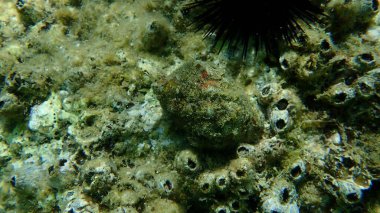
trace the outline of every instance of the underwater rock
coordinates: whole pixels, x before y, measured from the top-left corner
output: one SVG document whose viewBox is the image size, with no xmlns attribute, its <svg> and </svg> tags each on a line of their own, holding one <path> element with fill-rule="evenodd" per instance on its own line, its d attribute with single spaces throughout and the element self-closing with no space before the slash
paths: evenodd
<svg viewBox="0 0 380 213">
<path fill-rule="evenodd" d="M 111 207 L 123 206 L 136 205 L 140 200 L 140 198 L 135 191 L 126 189 L 128 190 L 123 190 L 119 191 L 115 190 L 110 191 L 106 198 L 102 200 L 104 202 Z"/>
<path fill-rule="evenodd" d="M 39 105 L 33 106 L 30 113 L 30 119 L 28 125 L 29 129 L 51 136 L 53 136 L 54 132 L 58 129 L 58 121 L 62 110 L 61 101 L 59 96 L 55 94 L 52 94 L 50 98 L 41 104 Z"/>
<path fill-rule="evenodd" d="M 298 190 L 299 194 L 299 199 L 301 202 L 300 204 L 301 208 L 301 212 L 304 208 L 310 212 L 316 211 L 322 207 L 325 203 L 329 203 L 326 201 L 329 199 L 328 197 L 323 190 L 314 183 L 310 182 L 307 182 L 301 186 Z"/>
<path fill-rule="evenodd" d="M 191 63 L 187 63 L 176 70 L 165 79 L 161 80 L 155 88 L 155 92 L 165 113 L 173 123 L 176 128 L 185 132 L 190 143 L 196 147 L 216 149 L 220 149 L 237 146 L 238 142 L 254 141 L 261 133 L 259 125 L 259 116 L 261 112 L 249 100 L 245 95 L 241 87 L 224 77 L 223 70 L 219 70 L 199 64 Z"/>
<path fill-rule="evenodd" d="M 286 205 L 281 204 L 281 202 L 273 198 L 270 198 L 263 203 L 263 207 L 262 208 L 264 213 L 271 213 L 275 212 L 282 213 L 288 212 L 286 213 L 299 213 L 299 207 L 294 203 L 287 205 Z"/>
<path fill-rule="evenodd" d="M 61 204 L 64 208 L 62 209 L 66 212 L 71 212 L 75 213 L 80 212 L 99 212 L 99 205 L 95 203 L 88 199 L 85 195 L 77 191 L 68 191 L 65 195 L 63 202 Z"/>
<path fill-rule="evenodd" d="M 110 213 L 138 213 L 138 212 L 135 208 L 131 207 L 127 206 L 129 207 L 119 207 L 110 211 Z"/>
<path fill-rule="evenodd" d="M 48 15 L 50 8 L 49 2 L 48 2 L 41 0 L 18 0 L 16 4 L 16 7 L 18 10 L 22 20 L 24 23 L 24 25 L 28 27 L 34 25 L 48 16 Z"/>
<path fill-rule="evenodd" d="M 146 207 L 144 211 L 142 212 L 147 213 L 184 213 L 185 211 L 182 206 L 171 200 L 165 199 L 156 199 L 146 204 Z"/>
<path fill-rule="evenodd" d="M 107 195 L 112 186 L 115 182 L 117 178 L 115 172 L 116 169 L 112 162 L 107 161 L 103 159 L 100 158 L 87 162 L 84 166 L 81 173 L 81 181 L 83 181 L 83 192 L 88 195 L 92 197 L 96 200 L 100 200 L 103 197 Z"/>
<path fill-rule="evenodd" d="M 0 96 L 0 115 L 12 120 L 19 119 L 22 117 L 23 110 L 23 106 L 19 99 L 14 94 L 8 93 L 2 93 Z"/>
<path fill-rule="evenodd" d="M 67 186 L 73 184 L 74 175 L 70 171 L 65 172 L 65 180 L 58 181 L 51 176 L 53 172 L 52 167 L 58 157 L 54 151 L 52 151 L 52 146 L 49 144 L 39 149 L 39 150 L 24 148 L 23 153 L 29 157 L 22 160 L 20 159 L 14 159 L 8 164 L 8 168 L 7 176 L 4 176 L 0 182 L 0 194 L 2 199 L 8 197 L 12 199 L 12 201 L 17 203 L 14 212 L 24 212 L 26 207 L 29 211 L 37 211 L 42 205 L 46 211 L 52 211 L 52 210 L 56 204 L 54 196 L 53 189 L 61 184 Z M 7 188 L 8 184 L 12 188 Z"/>
<path fill-rule="evenodd" d="M 142 36 L 143 50 L 154 53 L 162 53 L 165 48 L 168 42 L 170 33 L 166 23 L 164 24 L 157 21 L 153 21 L 147 25 L 145 29 L 142 33 Z"/>
<path fill-rule="evenodd" d="M 360 29 L 361 26 L 368 24 L 372 19 L 378 9 L 378 5 L 379 5 L 378 1 L 370 0 L 353 0 L 349 1 L 341 0 L 332 0 L 326 5 L 327 9 L 330 13 L 331 23 L 332 21 L 331 29 L 334 33 L 339 34 L 350 33 L 354 30 Z"/>
<path fill-rule="evenodd" d="M 379 167 L 380 79 L 380 13 L 377 0 L 309 0 L 314 4 L 321 7 L 327 16 L 321 16 L 321 23 L 312 28 L 303 28 L 306 33 L 291 45 L 282 46 L 278 57 L 266 58 L 258 52 L 257 57 L 241 60 L 234 55 L 223 55 L 210 48 L 213 35 L 203 40 L 202 33 L 189 30 L 190 21 L 188 11 L 183 10 L 183 5 L 196 0 L 145 0 L 133 1 L 97 0 L 69 0 L 57 1 L 35 0 L 0 0 L 0 212 L 130 212 L 243 212 L 380 212 L 378 205 L 380 171 Z"/>
<path fill-rule="evenodd" d="M 237 153 L 239 158 L 245 158 L 249 159 L 253 162 L 253 166 L 257 168 L 269 166 L 277 162 L 282 159 L 287 150 L 285 146 L 285 141 L 275 137 L 264 139 L 260 140 L 257 144 L 253 145 L 245 144 L 241 144 L 237 149 Z"/>
<path fill-rule="evenodd" d="M 119 173 L 119 179 L 117 184 L 113 185 L 111 190 L 108 190 L 108 194 L 102 199 L 102 203 L 106 205 L 110 208 L 114 209 L 121 206 L 134 206 L 148 196 L 147 188 L 144 187 L 140 182 L 135 180 L 131 180 L 131 178 L 127 178 L 123 175 L 125 175 L 125 170 L 121 170 Z"/>
</svg>

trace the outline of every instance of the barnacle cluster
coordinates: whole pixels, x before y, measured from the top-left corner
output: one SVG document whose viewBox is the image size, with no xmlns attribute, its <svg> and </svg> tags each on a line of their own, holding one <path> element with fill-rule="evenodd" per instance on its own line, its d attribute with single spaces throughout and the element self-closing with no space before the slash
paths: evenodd
<svg viewBox="0 0 380 213">
<path fill-rule="evenodd" d="M 275 62 L 258 56 L 251 59 L 230 58 L 208 51 L 213 39 L 204 39 L 201 32 L 194 32 L 189 26 L 193 20 L 183 8 L 194 1 L 125 0 L 3 0 L 0 6 L 0 212 L 192 212 L 379 212 L 380 157 L 380 41 L 380 15 L 377 1 L 310 0 L 326 15 L 321 17 L 321 23 L 312 27 L 301 27 L 304 31 L 292 45 L 283 48 Z"/>
</svg>

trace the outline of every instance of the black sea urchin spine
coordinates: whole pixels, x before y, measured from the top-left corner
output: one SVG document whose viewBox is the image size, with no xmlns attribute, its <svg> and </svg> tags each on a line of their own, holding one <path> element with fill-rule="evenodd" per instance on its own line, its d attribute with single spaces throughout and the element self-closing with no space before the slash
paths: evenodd
<svg viewBox="0 0 380 213">
<path fill-rule="evenodd" d="M 235 52 L 237 48 L 242 49 L 242 56 L 246 58 L 247 52 L 254 48 L 255 52 L 263 49 L 269 54 L 273 54 L 277 55 L 279 43 L 285 43 L 289 45 L 294 41 L 299 40 L 299 33 L 303 31 L 298 21 L 302 21 L 308 25 L 318 22 L 319 20 L 318 16 L 322 14 L 321 9 L 313 4 L 308 0 L 271 0 L 254 1 L 244 0 L 197 0 L 186 5 L 185 9 L 189 10 L 191 15 L 198 30 L 205 29 L 205 37 L 214 36 L 214 43 L 213 48 L 219 46 L 219 51 L 226 46 L 229 52 Z"/>
</svg>

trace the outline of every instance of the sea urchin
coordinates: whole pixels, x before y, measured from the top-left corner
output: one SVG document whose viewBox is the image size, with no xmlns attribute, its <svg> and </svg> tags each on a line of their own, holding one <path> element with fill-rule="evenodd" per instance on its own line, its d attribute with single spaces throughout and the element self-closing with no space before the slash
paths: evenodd
<svg viewBox="0 0 380 213">
<path fill-rule="evenodd" d="M 264 49 L 266 53 L 276 54 L 278 50 L 278 44 L 283 43 L 290 44 L 294 41 L 299 39 L 299 33 L 303 31 L 299 23 L 300 20 L 309 25 L 319 21 L 318 15 L 322 14 L 321 9 L 313 4 L 308 0 L 212 0 L 197 0 L 186 5 L 185 9 L 189 11 L 198 30 L 202 29 L 206 30 L 205 35 L 206 37 L 214 35 L 214 47 L 218 46 L 219 51 L 226 46 L 229 52 L 234 52 L 238 48 L 242 48 L 242 56 L 246 57 L 247 52 L 253 48 L 256 51 Z"/>
</svg>

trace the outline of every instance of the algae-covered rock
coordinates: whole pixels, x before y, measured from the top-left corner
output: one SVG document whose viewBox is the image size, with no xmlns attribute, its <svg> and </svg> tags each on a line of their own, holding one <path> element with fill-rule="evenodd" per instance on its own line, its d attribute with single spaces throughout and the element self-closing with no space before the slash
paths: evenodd
<svg viewBox="0 0 380 213">
<path fill-rule="evenodd" d="M 148 203 L 145 208 L 144 213 L 154 213 L 152 212 L 159 213 L 181 213 L 185 212 L 183 208 L 181 206 L 174 202 L 170 200 L 164 199 L 157 199 L 150 202 Z"/>
<path fill-rule="evenodd" d="M 48 16 L 49 5 L 50 6 L 48 1 L 39 0 L 33 1 L 23 1 L 19 0 L 15 4 L 19 12 L 21 18 L 24 23 L 25 26 L 31 26 L 42 20 Z"/>
<path fill-rule="evenodd" d="M 173 121 L 175 127 L 185 132 L 192 145 L 199 147 L 218 149 L 237 145 L 238 142 L 251 141 L 255 138 L 260 135 L 260 128 L 258 127 L 260 111 L 248 99 L 241 88 L 231 80 L 223 77 L 223 70 L 219 70 L 206 67 L 200 64 L 187 63 L 175 71 L 165 79 L 161 80 L 155 88 L 155 92 L 166 115 Z"/>
<path fill-rule="evenodd" d="M 290 45 L 279 45 L 278 57 L 249 52 L 244 60 L 231 53 L 217 54 L 217 48 L 212 48 L 212 35 L 204 39 L 204 31 L 191 30 L 193 12 L 183 7 L 199 0 L 52 0 L 0 0 L 0 212 L 141 212 L 218 212 L 380 212 L 379 186 L 380 172 L 380 14 L 379 0 L 307 0 L 320 7 L 324 15 L 317 17 L 321 20 L 311 28 L 301 26 L 305 31 Z"/>
<path fill-rule="evenodd" d="M 375 15 L 378 8 L 378 1 L 366 0 L 354 0 L 350 1 L 338 0 L 331 0 L 327 5 L 327 9 L 329 9 L 332 24 L 331 26 L 331 30 L 337 33 L 344 33 L 351 32 L 354 30 L 361 29 L 360 27 L 367 24 L 372 20 L 371 18 Z"/>
</svg>

